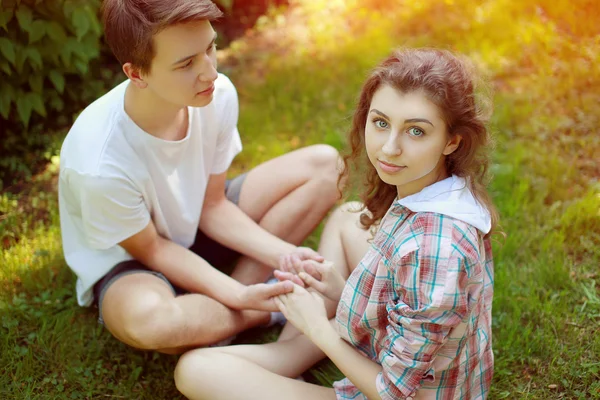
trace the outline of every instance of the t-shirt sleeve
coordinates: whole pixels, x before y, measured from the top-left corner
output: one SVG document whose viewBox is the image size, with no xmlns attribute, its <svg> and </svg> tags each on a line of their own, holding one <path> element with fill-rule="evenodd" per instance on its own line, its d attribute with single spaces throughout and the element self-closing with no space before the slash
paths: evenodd
<svg viewBox="0 0 600 400">
<path fill-rule="evenodd" d="M 82 226 L 86 241 L 91 248 L 101 250 L 109 248 L 114 246 L 144 229 L 150 221 L 150 213 L 143 200 L 141 192 L 125 177 L 78 176 L 79 182 L 75 183 L 80 191 L 80 202 Z"/>
<path fill-rule="evenodd" d="M 389 347 L 385 348 L 381 357 L 383 371 L 378 376 L 376 385 L 383 400 L 413 397 L 423 380 L 431 380 L 435 377 L 432 368 L 433 361 L 440 349 L 446 342 L 450 331 L 468 315 L 467 278 L 469 266 L 460 251 L 456 251 L 451 241 L 452 233 L 452 223 L 443 222 L 443 217 L 432 214 L 415 220 L 412 238 L 397 248 L 396 255 L 388 268 L 394 273 L 394 290 L 397 298 L 387 305 L 388 317 L 387 335 L 389 339 Z"/>
<path fill-rule="evenodd" d="M 239 105 L 237 93 L 235 87 L 227 77 L 222 75 L 218 78 L 223 80 L 222 87 L 219 92 L 220 97 L 217 101 L 216 105 L 220 116 L 220 129 L 216 144 L 216 150 L 211 169 L 211 174 L 218 174 L 226 172 L 234 158 L 242 149 L 242 144 L 237 126 L 239 114 Z"/>
</svg>

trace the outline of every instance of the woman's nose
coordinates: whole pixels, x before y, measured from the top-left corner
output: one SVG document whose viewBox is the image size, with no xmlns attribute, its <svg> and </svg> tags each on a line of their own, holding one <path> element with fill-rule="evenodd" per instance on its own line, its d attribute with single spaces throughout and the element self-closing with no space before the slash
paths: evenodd
<svg viewBox="0 0 600 400">
<path fill-rule="evenodd" d="M 402 151 L 399 145 L 397 136 L 395 134 L 391 134 L 386 141 L 382 147 L 382 152 L 387 156 L 396 156 L 401 155 Z"/>
</svg>

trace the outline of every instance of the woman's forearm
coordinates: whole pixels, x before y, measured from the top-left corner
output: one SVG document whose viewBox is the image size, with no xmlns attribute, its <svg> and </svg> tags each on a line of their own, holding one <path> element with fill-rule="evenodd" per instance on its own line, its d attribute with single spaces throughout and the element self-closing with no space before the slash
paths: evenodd
<svg viewBox="0 0 600 400">
<path fill-rule="evenodd" d="M 382 400 L 376 387 L 376 380 L 379 373 L 382 372 L 382 367 L 377 363 L 369 359 L 360 353 L 352 346 L 342 339 L 331 325 L 327 324 L 322 327 L 319 331 L 311 335 L 311 339 L 334 363 L 347 378 L 370 400 Z"/>
</svg>

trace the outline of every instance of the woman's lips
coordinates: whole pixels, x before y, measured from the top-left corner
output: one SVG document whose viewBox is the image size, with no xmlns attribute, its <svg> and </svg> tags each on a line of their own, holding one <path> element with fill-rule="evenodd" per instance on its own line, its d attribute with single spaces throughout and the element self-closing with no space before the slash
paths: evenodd
<svg viewBox="0 0 600 400">
<path fill-rule="evenodd" d="M 393 164 L 391 164 L 378 160 L 379 168 L 383 171 L 389 174 L 393 174 L 398 172 L 405 168 L 405 166 L 400 166 Z"/>
</svg>

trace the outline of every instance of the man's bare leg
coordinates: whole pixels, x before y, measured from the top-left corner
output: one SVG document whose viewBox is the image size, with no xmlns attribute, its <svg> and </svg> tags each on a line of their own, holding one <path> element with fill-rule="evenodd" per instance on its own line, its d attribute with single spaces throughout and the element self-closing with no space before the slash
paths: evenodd
<svg viewBox="0 0 600 400">
<path fill-rule="evenodd" d="M 271 233 L 292 244 L 299 245 L 316 227 L 339 198 L 339 192 L 337 188 L 339 154 L 333 147 L 325 145 L 316 145 L 300 149 L 268 161 L 251 170 L 245 180 L 240 194 L 239 207 L 262 227 Z M 242 257 L 231 276 L 244 284 L 263 282 L 272 273 L 272 269 L 248 257 Z"/>
<path fill-rule="evenodd" d="M 190 348 L 212 344 L 252 327 L 268 323 L 271 313 L 259 311 L 234 311 L 213 299 L 199 294 L 191 294 L 175 297 L 171 289 L 162 279 L 147 273 L 137 273 L 121 277 L 108 288 L 103 299 L 102 308 L 102 315 L 106 327 L 117 339 L 133 347 L 148 350 L 156 350 L 167 353 L 180 353 Z"/>
</svg>

